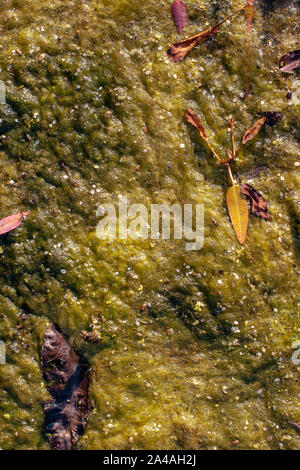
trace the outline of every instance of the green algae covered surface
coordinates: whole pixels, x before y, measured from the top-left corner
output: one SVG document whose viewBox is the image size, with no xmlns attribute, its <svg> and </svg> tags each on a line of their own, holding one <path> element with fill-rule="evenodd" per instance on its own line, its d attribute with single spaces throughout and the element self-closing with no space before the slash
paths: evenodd
<svg viewBox="0 0 300 470">
<path fill-rule="evenodd" d="M 0 238 L 0 338 L 6 345 L 6 365 L 0 365 L 0 448 L 5 449 L 49 449 L 43 422 L 43 401 L 49 398 L 42 377 L 40 358 L 44 331 L 51 322 L 56 322 L 75 347 L 89 360 L 92 368 L 91 398 L 94 407 L 78 449 L 231 449 L 233 440 L 239 449 L 300 449 L 300 435 L 287 421 L 300 422 L 299 367 L 291 361 L 293 341 L 300 339 L 299 306 L 299 235 L 300 213 L 298 168 L 299 154 L 299 74 L 282 74 L 278 69 L 278 57 L 298 46 L 300 23 L 296 1 L 258 1 L 252 31 L 247 30 L 243 13 L 226 25 L 216 39 L 193 50 L 183 63 L 171 64 L 165 50 L 179 38 L 170 15 L 170 1 L 110 0 L 70 1 L 0 0 L 0 79 L 6 84 L 6 104 L 0 104 L 0 218 L 25 209 L 32 212 L 20 228 Z M 184 240 L 133 240 L 101 241 L 96 237 L 97 207 L 106 202 L 117 203 L 121 195 L 131 203 L 196 203 L 205 205 L 205 246 L 199 251 L 186 251 Z M 185 109 L 192 108 L 202 120 L 211 142 L 223 157 L 229 141 L 228 122 L 232 115 L 236 120 L 236 132 L 239 139 L 259 111 L 281 111 L 285 118 L 274 128 L 267 127 L 243 151 L 232 168 L 241 175 L 256 166 L 267 167 L 251 183 L 266 197 L 272 218 L 267 222 L 251 215 L 247 240 L 242 248 L 236 241 L 225 206 L 226 173 L 218 168 L 192 127 L 184 122 Z M 243 3 L 239 1 L 186 0 L 189 19 L 183 36 L 190 36 L 216 23 Z M 101 332 L 102 342 L 93 345 L 83 341 L 80 332 L 94 328 Z M 152 307 L 140 312 L 143 302 L 150 303 Z M 286 98 L 287 91 L 293 91 L 292 101 Z"/>
</svg>

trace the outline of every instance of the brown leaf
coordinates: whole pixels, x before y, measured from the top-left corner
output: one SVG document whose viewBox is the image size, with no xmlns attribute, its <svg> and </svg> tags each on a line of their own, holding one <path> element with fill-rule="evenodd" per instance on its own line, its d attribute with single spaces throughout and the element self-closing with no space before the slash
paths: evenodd
<svg viewBox="0 0 300 470">
<path fill-rule="evenodd" d="M 30 211 L 25 211 L 27 212 L 21 212 L 7 217 L 1 220 L 0 221 L 0 234 L 4 234 L 20 226 L 24 218 L 29 215 Z"/>
<path fill-rule="evenodd" d="M 175 24 L 180 35 L 185 27 L 187 22 L 186 13 L 186 7 L 183 1 L 181 0 L 174 0 L 172 4 L 171 10 Z"/>
<path fill-rule="evenodd" d="M 300 67 L 300 49 L 298 49 L 290 52 L 282 56 L 279 60 L 279 67 L 282 72 L 291 73 L 292 73 L 297 69 Z"/>
<path fill-rule="evenodd" d="M 240 184 L 241 192 L 241 193 L 245 195 L 248 200 L 250 201 L 251 209 L 252 213 L 266 220 L 270 218 L 270 214 L 269 214 L 266 202 L 263 196 L 249 184 Z"/>
<path fill-rule="evenodd" d="M 252 125 L 247 129 L 242 139 L 242 141 L 243 145 L 254 138 L 259 132 L 262 127 L 265 123 L 266 121 L 266 117 L 263 117 L 259 119 Z"/>
<path fill-rule="evenodd" d="M 85 428 L 89 412 L 88 396 L 89 380 L 89 367 L 87 363 L 78 356 L 55 325 L 51 325 L 46 331 L 44 337 L 44 343 L 42 349 L 42 361 L 43 377 L 47 384 L 47 388 L 53 399 L 44 403 L 44 408 L 45 424 L 51 448 L 57 450 L 71 450 L 83 433 Z"/>
<path fill-rule="evenodd" d="M 213 37 L 219 32 L 222 25 L 229 19 L 245 8 L 248 4 L 247 2 L 245 5 L 234 12 L 229 16 L 223 20 L 218 24 L 211 27 L 206 30 L 186 39 L 185 39 L 173 44 L 173 46 L 169 49 L 168 49 L 167 53 L 170 59 L 175 63 L 179 61 L 184 59 L 189 52 L 196 46 L 204 42 Z"/>
<path fill-rule="evenodd" d="M 260 114 L 264 117 L 266 117 L 266 123 L 267 125 L 272 127 L 276 124 L 280 122 L 283 116 L 283 115 L 281 112 L 277 111 L 273 112 L 264 112 Z"/>
<path fill-rule="evenodd" d="M 198 117 L 192 110 L 188 109 L 185 114 L 185 116 L 188 122 L 189 122 L 195 127 L 198 129 L 202 137 L 202 138 L 206 140 L 207 138 L 205 130 L 201 123 L 199 118 Z"/>
<path fill-rule="evenodd" d="M 221 160 L 217 153 L 215 151 L 210 144 L 207 138 L 205 130 L 200 121 L 197 115 L 191 110 L 187 110 L 185 114 L 185 116 L 188 122 L 190 122 L 193 126 L 197 128 L 201 136 L 211 151 L 217 159 L 219 161 Z"/>
<path fill-rule="evenodd" d="M 230 217 L 237 239 L 241 245 L 243 244 L 246 238 L 247 234 L 249 213 L 248 206 L 246 200 L 241 197 L 241 191 L 240 186 L 235 184 L 235 185 L 229 187 L 226 194 L 226 200 L 229 213 Z"/>
</svg>

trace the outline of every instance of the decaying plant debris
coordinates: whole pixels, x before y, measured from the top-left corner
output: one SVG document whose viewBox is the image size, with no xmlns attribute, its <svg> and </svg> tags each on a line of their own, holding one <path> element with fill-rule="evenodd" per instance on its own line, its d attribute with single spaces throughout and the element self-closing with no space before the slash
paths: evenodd
<svg viewBox="0 0 300 470">
<path fill-rule="evenodd" d="M 259 132 L 266 121 L 266 117 L 263 117 L 259 119 L 246 130 L 243 136 L 242 140 L 242 144 L 244 145 L 248 142 L 252 140 Z"/>
<path fill-rule="evenodd" d="M 42 350 L 42 363 L 43 375 L 48 391 L 52 397 L 52 399 L 44 403 L 44 407 L 45 425 L 51 448 L 55 450 L 68 450 L 72 449 L 83 433 L 87 422 L 89 411 L 88 393 L 89 387 L 89 367 L 88 363 L 80 358 L 66 340 L 56 326 L 52 324 L 46 331 L 44 337 L 44 342 Z"/>
<path fill-rule="evenodd" d="M 244 184 L 240 184 L 241 189 L 241 193 L 245 195 L 248 200 L 250 201 L 251 209 L 252 213 L 266 220 L 270 218 L 270 216 L 265 199 L 264 198 L 257 190 L 250 185 L 246 183 Z"/>
<path fill-rule="evenodd" d="M 242 139 L 242 144 L 244 145 L 245 144 L 254 138 L 259 132 L 263 126 L 265 124 L 266 124 L 272 127 L 276 124 L 280 122 L 282 118 L 282 114 L 278 111 L 274 112 L 265 112 L 261 113 L 262 117 L 255 121 L 245 132 Z"/>
<path fill-rule="evenodd" d="M 227 158 L 222 160 L 209 143 L 205 130 L 198 116 L 191 110 L 187 110 L 185 114 L 187 121 L 197 128 L 201 137 L 206 143 L 213 154 L 217 159 L 220 166 L 226 166 L 228 171 L 229 180 L 231 185 L 226 192 L 226 202 L 231 222 L 240 245 L 244 243 L 246 239 L 248 226 L 248 205 L 246 201 L 241 195 L 243 194 L 249 200 L 252 213 L 266 220 L 270 218 L 270 216 L 265 199 L 255 188 L 248 184 L 238 184 L 233 176 L 230 164 L 234 161 L 240 151 L 242 146 L 253 139 L 257 135 L 264 124 L 266 123 L 272 127 L 281 120 L 282 116 L 281 112 L 264 112 L 262 117 L 254 122 L 254 124 L 247 129 L 242 138 L 242 144 L 237 151 L 236 147 L 234 134 L 235 126 L 235 122 L 232 117 L 229 124 L 230 128 L 232 149 L 226 149 Z"/>
<path fill-rule="evenodd" d="M 232 17 L 244 9 L 249 3 L 238 9 L 233 13 L 229 16 L 216 25 L 213 26 L 204 31 L 197 34 L 193 36 L 175 43 L 174 43 L 172 47 L 168 49 L 167 53 L 170 59 L 175 63 L 184 59 L 189 52 L 195 47 L 208 40 L 209 39 L 213 38 L 216 34 L 220 32 L 220 29 L 223 24 Z"/>
<path fill-rule="evenodd" d="M 183 1 L 181 0 L 174 0 L 171 7 L 172 14 L 174 21 L 175 24 L 179 34 L 181 34 L 186 25 L 187 21 L 186 11 L 186 7 Z"/>
</svg>

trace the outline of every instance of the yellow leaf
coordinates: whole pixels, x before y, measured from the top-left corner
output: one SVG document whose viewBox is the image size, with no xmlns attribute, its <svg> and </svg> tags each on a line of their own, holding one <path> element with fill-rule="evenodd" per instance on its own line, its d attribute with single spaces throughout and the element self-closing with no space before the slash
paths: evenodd
<svg viewBox="0 0 300 470">
<path fill-rule="evenodd" d="M 241 197 L 241 191 L 239 185 L 234 185 L 229 187 L 226 194 L 226 200 L 229 213 L 232 224 L 238 240 L 240 244 L 243 244 L 246 238 L 247 233 L 249 212 L 248 207 L 246 200 Z"/>
</svg>

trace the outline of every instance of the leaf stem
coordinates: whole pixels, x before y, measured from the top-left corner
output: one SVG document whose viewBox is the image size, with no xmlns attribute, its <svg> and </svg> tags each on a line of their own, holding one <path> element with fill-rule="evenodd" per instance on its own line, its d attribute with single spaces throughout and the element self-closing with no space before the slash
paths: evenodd
<svg viewBox="0 0 300 470">
<path fill-rule="evenodd" d="M 233 158 L 237 157 L 236 156 L 236 148 L 235 143 L 234 130 L 235 120 L 232 118 L 230 121 L 230 127 L 232 143 L 232 150 Z"/>
<path fill-rule="evenodd" d="M 248 0 L 244 5 L 236 10 L 227 17 L 220 22 L 214 27 L 219 27 L 224 23 L 243 10 L 250 5 Z"/>
<path fill-rule="evenodd" d="M 209 148 L 213 154 L 217 159 L 219 161 L 221 161 L 221 159 L 217 153 L 215 151 L 210 144 L 207 139 L 204 139 L 206 142 Z"/>
<path fill-rule="evenodd" d="M 232 186 L 235 185 L 235 181 L 233 177 L 232 171 L 229 162 L 227 165 L 228 175 Z"/>
</svg>

